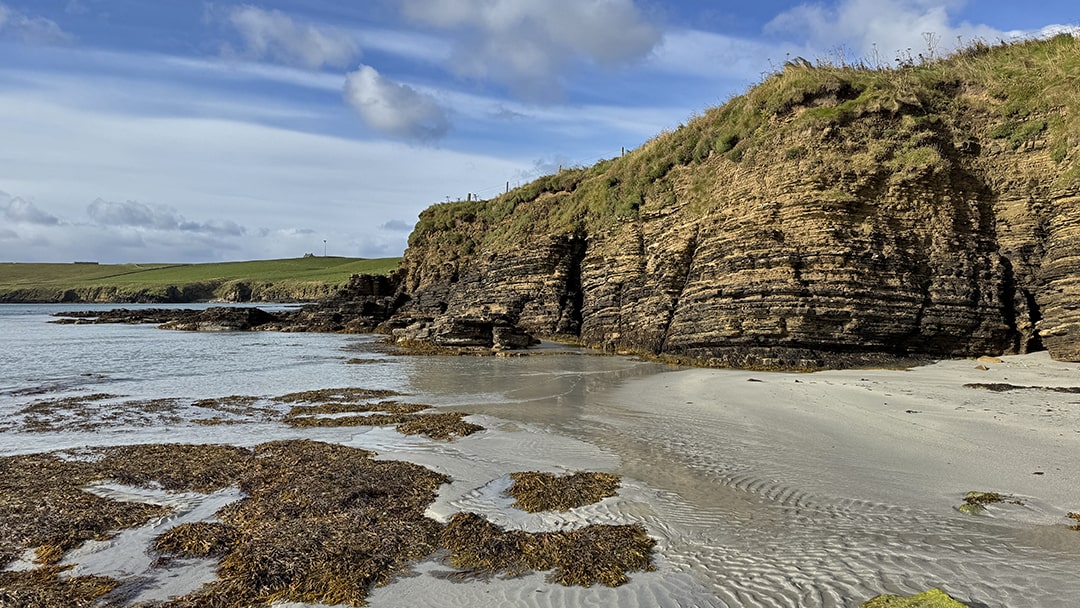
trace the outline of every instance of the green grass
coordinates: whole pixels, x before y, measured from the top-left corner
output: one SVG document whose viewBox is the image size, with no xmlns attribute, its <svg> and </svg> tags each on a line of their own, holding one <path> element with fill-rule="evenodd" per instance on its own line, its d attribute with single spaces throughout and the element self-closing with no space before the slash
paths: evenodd
<svg viewBox="0 0 1080 608">
<path fill-rule="evenodd" d="M 387 274 L 396 268 L 401 258 L 366 259 L 335 257 L 310 257 L 306 258 L 194 264 L 100 264 L 12 263 L 0 263 L 0 295 L 18 290 L 44 294 L 67 290 L 94 289 L 115 289 L 122 293 L 158 293 L 170 286 L 183 290 L 185 286 L 200 284 L 212 288 L 234 282 L 272 284 L 282 287 L 323 284 L 333 286 L 344 285 L 352 274 Z M 41 299 L 54 299 L 44 295 Z"/>
</svg>

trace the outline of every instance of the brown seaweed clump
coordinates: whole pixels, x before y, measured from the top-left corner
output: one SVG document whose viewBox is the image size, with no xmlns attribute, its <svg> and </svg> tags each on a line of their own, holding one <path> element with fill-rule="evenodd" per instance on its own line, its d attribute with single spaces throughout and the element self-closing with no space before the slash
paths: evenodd
<svg viewBox="0 0 1080 608">
<path fill-rule="evenodd" d="M 1080 531 L 1080 513 L 1076 512 L 1068 512 L 1067 517 L 1078 523 L 1076 523 L 1070 526 L 1070 529 L 1076 531 Z"/>
<path fill-rule="evenodd" d="M 516 499 L 513 507 L 530 512 L 555 511 L 565 511 L 598 502 L 604 498 L 615 496 L 620 484 L 620 477 L 614 474 L 594 472 L 579 472 L 568 475 L 558 476 L 550 473 L 532 472 L 511 473 L 512 484 L 506 493 Z"/>
<path fill-rule="evenodd" d="M 240 423 L 253 420 L 260 421 L 267 421 L 276 419 L 279 414 L 278 409 L 259 404 L 262 399 L 254 396 L 240 395 L 232 395 L 215 398 L 201 399 L 193 402 L 192 406 L 197 408 L 220 412 L 234 416 L 241 416 L 242 419 L 224 419 L 219 423 Z M 193 422 L 203 424 L 206 419 L 193 420 Z M 218 416 L 214 416 L 211 420 L 217 419 L 222 420 Z"/>
<path fill-rule="evenodd" d="M 439 486 L 450 478 L 413 463 L 375 460 L 371 451 L 302 439 L 264 443 L 252 449 L 218 445 L 140 445 L 84 450 L 80 460 L 65 459 L 58 453 L 0 458 L 0 569 L 31 549 L 36 551 L 38 568 L 20 572 L 0 572 L 0 606 L 89 606 L 120 583 L 104 577 L 59 578 L 56 565 L 67 551 L 90 539 L 104 539 L 117 530 L 133 527 L 170 511 L 162 506 L 112 500 L 84 492 L 83 487 L 106 480 L 176 491 L 211 492 L 237 485 L 246 497 L 217 511 L 219 521 L 182 524 L 158 536 L 153 547 L 160 553 L 159 567 L 173 558 L 218 557 L 218 579 L 192 593 L 161 605 L 166 608 L 244 608 L 284 601 L 363 606 L 371 587 L 388 583 L 442 546 L 450 551 L 450 562 L 476 573 L 516 573 L 532 570 L 552 570 L 552 580 L 564 585 L 622 584 L 630 571 L 650 570 L 654 543 L 641 526 L 589 526 L 580 530 L 533 534 L 503 531 L 475 514 L 457 514 L 446 528 L 424 515 Z"/>
<path fill-rule="evenodd" d="M 330 388 L 290 393 L 273 398 L 277 401 L 285 403 L 307 402 L 311 403 L 320 402 L 356 402 L 371 399 L 383 399 L 400 396 L 402 394 L 392 390 L 370 389 L 348 387 L 344 388 Z"/>
<path fill-rule="evenodd" d="M 527 572 L 553 570 L 549 579 L 565 586 L 590 586 L 596 582 L 613 588 L 628 581 L 628 572 L 656 570 L 650 559 L 655 543 L 641 525 L 592 525 L 573 531 L 530 533 L 522 531 L 505 531 L 475 513 L 459 513 L 454 515 L 440 536 L 440 545 L 450 551 L 449 564 L 482 575 L 504 574 L 515 577 Z"/>
<path fill-rule="evenodd" d="M 153 518 L 167 514 L 171 510 L 163 506 L 109 500 L 83 491 L 83 487 L 106 477 L 97 463 L 65 460 L 54 454 L 36 454 L 0 458 L 0 570 L 28 549 L 35 549 L 38 563 L 53 564 L 58 562 L 66 551 L 77 547 L 87 540 L 107 538 L 113 531 L 141 525 Z"/>
<path fill-rule="evenodd" d="M 191 491 L 203 493 L 211 493 L 235 485 L 252 466 L 251 450 L 235 446 L 217 445 L 145 444 L 141 445 L 110 447 L 102 450 L 103 456 L 98 464 L 111 478 L 123 484 L 146 487 L 161 487 L 170 491 Z"/>
<path fill-rule="evenodd" d="M 481 431 L 484 427 L 464 421 L 465 413 L 451 412 L 419 414 L 414 412 L 430 409 L 430 406 L 394 402 L 390 401 L 371 405 L 349 404 L 325 404 L 318 406 L 294 406 L 284 420 L 290 426 L 301 428 L 334 428 L 360 426 L 387 426 L 394 425 L 398 432 L 409 435 L 424 435 L 437 440 L 451 440 Z M 307 415 L 313 413 L 341 413 L 354 411 L 364 413 L 361 415 L 326 417 Z"/>
<path fill-rule="evenodd" d="M 1005 383 L 967 383 L 962 386 L 965 388 L 984 390 L 995 392 L 1004 392 L 1020 390 L 1037 390 L 1051 392 L 1070 394 L 1076 394 L 1080 393 L 1080 387 L 1058 386 L 1030 386 L 1016 385 Z"/>
<path fill-rule="evenodd" d="M 217 512 L 225 527 L 213 531 L 216 536 L 229 529 L 233 539 L 218 568 L 219 579 L 194 593 L 165 604 L 170 608 L 205 606 L 242 607 L 287 601 L 363 606 L 371 586 L 385 584 L 408 570 L 408 565 L 434 553 L 440 525 L 424 516 L 425 508 L 434 500 L 437 487 L 449 479 L 416 464 L 373 460 L 371 452 L 343 446 L 303 440 L 266 443 L 255 448 L 254 469 L 239 484 L 248 497 Z"/>
<path fill-rule="evenodd" d="M 20 572 L 10 572 L 0 571 L 0 606 L 7 607 L 46 608 L 58 607 L 71 608 L 89 608 L 97 605 L 97 599 L 118 587 L 118 582 L 106 577 L 96 576 L 60 577 L 61 568 L 54 566 L 45 566 L 30 571 Z"/>
<path fill-rule="evenodd" d="M 1005 503 L 1023 506 L 1024 502 L 1010 495 L 1007 495 L 996 492 L 989 492 L 971 491 L 966 493 L 963 504 L 956 508 L 962 512 L 972 514 L 978 514 L 985 511 L 987 505 L 994 504 Z"/>
<path fill-rule="evenodd" d="M 423 435 L 433 439 L 448 441 L 456 438 L 470 435 L 476 432 L 484 430 L 482 426 L 464 421 L 466 414 L 458 412 L 445 412 L 439 413 L 413 415 L 396 426 L 398 432 L 408 435 Z"/>
<path fill-rule="evenodd" d="M 419 404 L 405 403 L 394 401 L 382 401 L 372 404 L 366 404 L 347 402 L 330 402 L 317 405 L 293 405 L 285 418 L 292 418 L 322 414 L 363 413 L 372 412 L 381 412 L 391 414 L 404 414 L 420 412 L 431 408 L 432 406 Z"/>
<path fill-rule="evenodd" d="M 193 522 L 179 525 L 160 535 L 155 539 L 154 548 L 158 552 L 179 558 L 208 557 L 222 557 L 229 552 L 237 539 L 237 533 L 235 529 L 220 522 Z"/>
<path fill-rule="evenodd" d="M 29 571 L 0 573 L 0 606 L 89 606 L 119 583 L 103 577 L 57 578 L 58 569 L 48 564 L 59 562 L 65 552 L 90 539 L 103 539 L 116 530 L 137 526 L 170 510 L 166 507 L 106 499 L 83 491 L 82 487 L 106 480 L 176 491 L 210 492 L 237 485 L 248 496 L 219 510 L 220 522 L 197 522 L 175 527 L 156 538 L 155 549 L 163 554 L 159 566 L 173 557 L 219 557 L 218 580 L 193 593 L 164 604 L 173 607 L 246 608 L 279 600 L 363 606 L 371 586 L 386 583 L 435 551 L 441 525 L 423 515 L 447 477 L 411 463 L 375 460 L 369 451 L 301 439 L 262 444 L 253 449 L 216 445 L 137 445 L 90 450 L 88 460 L 64 460 L 56 453 L 0 458 L 0 568 L 34 548 L 41 566 Z"/>
</svg>

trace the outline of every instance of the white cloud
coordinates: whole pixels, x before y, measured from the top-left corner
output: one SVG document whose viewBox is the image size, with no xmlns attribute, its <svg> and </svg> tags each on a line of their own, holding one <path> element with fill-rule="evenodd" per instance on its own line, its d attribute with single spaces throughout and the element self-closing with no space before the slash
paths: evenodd
<svg viewBox="0 0 1080 608">
<path fill-rule="evenodd" d="M 725 79 L 738 82 L 742 85 L 760 77 L 762 72 L 768 68 L 769 61 L 781 63 L 786 51 L 795 50 L 794 45 L 769 45 L 755 40 L 730 36 L 707 31 L 688 29 L 666 31 L 662 42 L 648 60 L 648 67 L 667 73 L 707 79 Z"/>
<path fill-rule="evenodd" d="M 224 119 L 145 116 L 128 113 L 95 111 L 84 107 L 78 85 L 68 84 L 71 96 L 56 97 L 48 93 L 0 91 L 0 129 L 5 142 L 0 148 L 0 189 L 32 200 L 59 222 L 50 225 L 18 223 L 3 219 L 8 200 L 0 197 L 0 225 L 18 234 L 0 241 L 0 260 L 70 261 L 81 258 L 115 262 L 167 260 L 181 262 L 291 257 L 322 250 L 322 240 L 327 238 L 331 254 L 364 257 L 401 255 L 408 234 L 379 229 L 390 221 L 411 219 L 430 204 L 496 184 L 516 174 L 524 163 L 504 158 L 414 146 L 386 141 L 355 141 Z M 156 203 L 101 203 L 91 216 L 87 202 L 99 198 L 103 201 L 152 201 Z M 117 96 L 127 95 L 128 88 L 117 88 Z"/>
<path fill-rule="evenodd" d="M 459 35 L 451 66 L 458 74 L 507 84 L 519 93 L 534 98 L 550 98 L 558 94 L 560 73 L 579 60 L 611 67 L 627 64 L 644 58 L 660 40 L 660 33 L 644 16 L 632 0 L 458 0 L 453 3 L 440 0 L 404 0 L 401 5 L 404 16 L 413 22 L 453 32 Z"/>
<path fill-rule="evenodd" d="M 357 41 L 353 35 L 341 29 L 298 22 L 279 10 L 266 10 L 250 5 L 234 7 L 228 14 L 228 20 L 244 40 L 246 54 L 257 59 L 268 58 L 288 64 L 314 69 L 326 66 L 343 67 L 352 62 L 361 53 Z"/>
<path fill-rule="evenodd" d="M 413 140 L 428 141 L 438 139 L 446 134 L 450 125 L 447 111 L 432 95 L 421 92 L 407 85 L 387 79 L 370 66 L 362 65 L 358 70 L 347 75 L 343 97 L 369 127 L 384 133 Z"/>
<path fill-rule="evenodd" d="M 933 54 L 939 56 L 973 40 L 998 41 L 1035 33 L 1004 32 L 988 26 L 966 22 L 956 23 L 952 15 L 966 3 L 962 0 L 844 0 L 834 7 L 818 4 L 804 4 L 780 14 L 766 26 L 766 33 L 793 35 L 821 53 L 832 53 L 843 47 L 848 47 L 862 58 L 883 64 Z"/>
<path fill-rule="evenodd" d="M 10 37 L 22 43 L 35 45 L 66 44 L 72 42 L 72 37 L 61 29 L 54 21 L 41 17 L 31 16 L 0 3 L 0 36 Z"/>
</svg>

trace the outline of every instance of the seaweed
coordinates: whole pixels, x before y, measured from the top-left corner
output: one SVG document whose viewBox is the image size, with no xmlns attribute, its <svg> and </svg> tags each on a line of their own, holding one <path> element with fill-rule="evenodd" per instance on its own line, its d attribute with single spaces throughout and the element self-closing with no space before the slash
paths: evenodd
<svg viewBox="0 0 1080 608">
<path fill-rule="evenodd" d="M 459 437 L 467 436 L 484 429 L 484 427 L 463 421 L 466 414 L 458 412 L 445 412 L 443 413 L 423 414 L 415 415 L 397 425 L 396 430 L 402 434 L 411 435 L 424 435 L 433 439 L 449 441 Z"/>
<path fill-rule="evenodd" d="M 408 570 L 408 565 L 433 553 L 440 524 L 423 516 L 426 508 L 434 499 L 436 489 L 449 478 L 415 464 L 374 460 L 370 451 L 305 440 L 265 443 L 255 448 L 253 471 L 239 482 L 248 497 L 217 512 L 223 523 L 237 533 L 218 569 L 219 580 L 188 596 L 165 604 L 172 608 L 207 605 L 237 607 L 283 600 L 315 603 L 364 605 L 370 587 L 386 583 Z"/>
<path fill-rule="evenodd" d="M 114 501 L 84 492 L 82 488 L 105 477 L 98 463 L 64 460 L 53 454 L 0 457 L 0 568 L 19 557 L 28 549 L 35 549 L 37 562 L 51 564 L 58 563 L 64 553 L 88 540 L 107 538 L 112 531 L 141 525 L 153 518 L 168 514 L 172 509 L 158 505 Z"/>
<path fill-rule="evenodd" d="M 329 414 L 371 412 L 382 412 L 396 414 L 416 413 L 430 408 L 433 406 L 419 404 L 403 403 L 395 401 L 381 401 L 374 404 L 364 404 L 345 402 L 331 402 L 318 405 L 294 405 L 286 415 L 287 418 L 320 414 Z"/>
<path fill-rule="evenodd" d="M 123 484 L 145 487 L 161 487 L 170 491 L 193 491 L 203 493 L 211 493 L 234 485 L 237 478 L 252 466 L 251 451 L 245 448 L 220 445 L 157 444 L 122 446 L 105 448 L 99 466 L 113 479 Z"/>
<path fill-rule="evenodd" d="M 338 404 L 326 404 L 322 406 L 307 406 L 299 411 L 295 406 L 283 420 L 291 426 L 301 428 L 332 428 L 362 426 L 385 426 L 394 425 L 398 432 L 409 435 L 424 435 L 437 440 L 451 440 L 481 431 L 484 427 L 463 421 L 465 413 L 453 412 L 418 414 L 407 412 L 429 410 L 429 406 L 391 402 L 384 402 L 371 406 L 342 406 Z M 372 414 L 332 417 L 322 417 L 306 415 L 293 415 L 297 412 L 306 413 L 317 409 L 323 411 L 337 410 L 344 411 L 377 412 Z"/>
<path fill-rule="evenodd" d="M 367 389 L 350 387 L 348 388 L 337 388 L 321 389 L 290 393 L 276 397 L 273 400 L 285 403 L 308 402 L 356 402 L 371 399 L 381 399 L 400 396 L 403 394 L 390 390 Z"/>
<path fill-rule="evenodd" d="M 192 403 L 193 407 L 211 410 L 262 421 L 268 421 L 276 418 L 279 414 L 279 409 L 257 405 L 262 399 L 254 396 L 236 395 L 225 396 L 225 397 L 202 399 Z M 240 422 L 238 419 L 226 422 L 221 423 Z M 191 422 L 202 423 L 199 419 Z M 211 420 L 219 418 L 215 416 Z"/>
<path fill-rule="evenodd" d="M 187 595 L 161 604 L 167 608 L 240 608 L 286 601 L 363 606 L 372 586 L 383 585 L 408 572 L 411 565 L 446 547 L 451 562 L 478 574 L 521 573 L 530 570 L 551 570 L 551 580 L 564 585 L 617 585 L 626 581 L 628 572 L 653 569 L 651 555 L 655 544 L 642 526 L 589 526 L 579 530 L 533 534 L 502 530 L 474 514 L 457 514 L 446 527 L 424 515 L 447 476 L 408 462 L 376 460 L 372 451 L 307 440 L 285 440 L 261 444 L 251 449 L 219 445 L 138 445 L 81 450 L 78 459 L 64 459 L 57 453 L 0 458 L 0 568 L 33 548 L 40 566 L 25 572 L 0 572 L 0 606 L 89 606 L 120 583 L 103 577 L 60 578 L 56 564 L 67 551 L 90 539 L 104 539 L 117 530 L 136 526 L 170 511 L 167 507 L 105 499 L 81 490 L 88 485 L 106 480 L 176 491 L 210 492 L 236 485 L 246 497 L 217 511 L 217 520 L 182 524 L 156 537 L 157 567 L 175 558 L 218 558 L 218 579 Z M 426 419 L 461 423 L 462 413 Z"/>
<path fill-rule="evenodd" d="M 512 484 L 506 493 L 516 499 L 514 506 L 527 512 L 556 511 L 565 511 L 598 502 L 604 498 L 615 496 L 620 484 L 619 475 L 595 472 L 579 472 L 568 475 L 558 476 L 550 473 L 532 472 L 511 473 Z"/>
<path fill-rule="evenodd" d="M 958 508 L 961 512 L 972 514 L 978 514 L 985 511 L 987 505 L 994 504 L 1005 503 L 1023 506 L 1024 502 L 1012 496 L 995 492 L 968 491 L 964 497 L 963 502 Z"/>
<path fill-rule="evenodd" d="M 368 415 L 361 415 L 330 417 L 304 416 L 290 417 L 285 418 L 285 422 L 289 425 L 298 428 L 333 428 L 363 426 L 382 426 L 395 425 L 408 420 L 409 416 L 404 414 L 389 414 L 375 413 Z"/>
<path fill-rule="evenodd" d="M 504 530 L 475 513 L 462 512 L 454 515 L 439 537 L 440 546 L 450 551 L 448 560 L 451 565 L 481 575 L 504 574 L 510 576 L 518 576 L 534 570 L 539 571 L 553 570 L 550 576 L 552 581 L 565 586 L 590 586 L 597 583 L 612 587 L 628 582 L 628 572 L 655 570 L 651 558 L 655 543 L 641 525 L 591 525 L 577 530 L 553 532 L 529 533 L 518 530 Z"/>
<path fill-rule="evenodd" d="M 220 522 L 192 522 L 179 525 L 158 536 L 154 542 L 154 550 L 179 558 L 202 557 L 221 557 L 228 554 L 238 537 L 238 530 Z"/>
<path fill-rule="evenodd" d="M 963 385 L 964 388 L 986 390 L 994 392 L 1004 392 L 1020 390 L 1039 390 L 1043 391 L 1070 394 L 1080 394 L 1080 387 L 1064 386 L 1032 386 L 1016 385 L 1005 383 L 968 383 Z"/>
<path fill-rule="evenodd" d="M 52 608 L 60 606 L 67 608 L 88 608 L 97 605 L 97 599 L 116 588 L 120 583 L 107 577 L 95 576 L 60 577 L 61 568 L 54 566 L 46 566 L 27 571 L 0 571 L 0 606 L 9 607 L 40 608 Z"/>
</svg>

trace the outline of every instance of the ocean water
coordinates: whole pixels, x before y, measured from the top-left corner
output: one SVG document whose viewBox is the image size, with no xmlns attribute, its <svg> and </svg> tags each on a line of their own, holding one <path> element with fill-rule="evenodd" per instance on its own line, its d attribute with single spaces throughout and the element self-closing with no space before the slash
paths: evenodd
<svg viewBox="0 0 1080 608">
<path fill-rule="evenodd" d="M 565 529 L 594 523 L 642 523 L 658 541 L 657 572 L 631 574 L 631 583 L 619 588 L 566 588 L 547 583 L 543 574 L 460 584 L 445 576 L 446 566 L 434 561 L 418 565 L 418 574 L 373 591 L 371 606 L 623 606 L 848 608 L 881 593 L 912 593 L 939 586 L 974 606 L 1067 608 L 1080 605 L 1080 537 L 1059 522 L 1069 506 L 1045 501 L 1034 491 L 1024 495 L 1027 504 L 980 519 L 958 513 L 953 507 L 964 489 L 921 463 L 874 459 L 874 439 L 818 437 L 816 428 L 791 414 L 767 418 L 768 404 L 746 390 L 827 410 L 847 392 L 877 390 L 902 407 L 926 410 L 945 396 L 905 389 L 903 372 L 872 372 L 858 384 L 833 382 L 828 375 L 803 376 L 690 371 L 554 345 L 542 345 L 539 356 L 502 358 L 399 356 L 386 353 L 373 336 L 255 332 L 195 333 L 162 331 L 148 325 L 60 325 L 49 323 L 51 312 L 95 309 L 90 305 L 0 305 L 0 455 L 106 445 L 163 442 L 254 444 L 276 439 L 304 437 L 375 450 L 384 458 L 410 460 L 451 476 L 428 514 L 442 520 L 461 510 L 475 511 L 502 525 L 531 530 Z M 267 398 L 291 392 L 332 387 L 387 389 L 409 394 L 408 400 L 468 413 L 488 430 L 447 444 L 382 428 L 293 429 L 259 413 L 243 424 L 199 425 L 195 418 L 249 416 L 245 413 L 193 409 L 194 400 L 239 395 Z M 74 573 L 99 573 L 138 583 L 139 600 L 153 601 L 193 589 L 213 574 L 212 564 L 194 564 L 189 571 L 157 572 L 145 557 L 147 541 L 166 527 L 205 517 L 231 496 L 142 496 L 136 489 L 107 487 L 91 491 L 172 504 L 178 515 L 70 556 Z M 568 513 L 531 515 L 513 509 L 502 492 L 512 471 L 612 471 L 624 476 L 619 496 Z M 32 406 L 59 399 L 108 394 L 76 408 Z M 1017 397 L 996 395 L 1002 412 Z M 1060 469 L 1080 463 L 1065 453 Z"/>
</svg>

